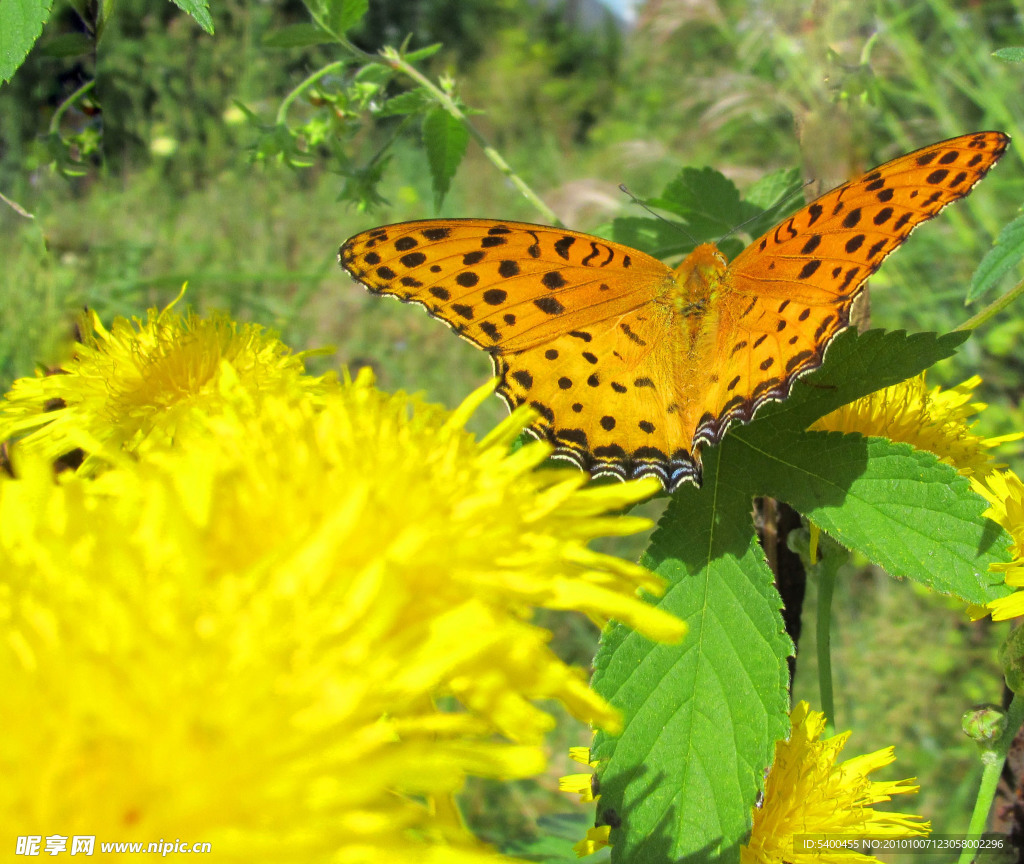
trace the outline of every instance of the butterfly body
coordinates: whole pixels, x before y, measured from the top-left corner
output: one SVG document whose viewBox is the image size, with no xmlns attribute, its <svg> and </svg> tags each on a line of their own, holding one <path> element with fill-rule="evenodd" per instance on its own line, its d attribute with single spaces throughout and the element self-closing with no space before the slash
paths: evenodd
<svg viewBox="0 0 1024 864">
<path fill-rule="evenodd" d="M 670 491 L 687 480 L 700 483 L 700 448 L 718 442 L 732 422 L 748 422 L 765 402 L 786 398 L 795 380 L 821 365 L 830 340 L 849 325 L 849 311 L 867 278 L 917 225 L 969 191 L 1006 149 L 1008 137 L 995 131 L 953 138 L 896 159 L 820 197 L 758 239 L 729 264 L 714 244 L 700 244 L 675 269 L 640 251 L 579 232 L 531 224 L 481 219 L 428 220 L 384 226 L 353 236 L 342 246 L 338 257 L 347 271 L 374 292 L 419 304 L 492 357 L 500 394 L 510 408 L 529 404 L 539 415 L 530 432 L 555 444 L 554 456 L 569 460 L 596 476 L 657 476 Z"/>
</svg>

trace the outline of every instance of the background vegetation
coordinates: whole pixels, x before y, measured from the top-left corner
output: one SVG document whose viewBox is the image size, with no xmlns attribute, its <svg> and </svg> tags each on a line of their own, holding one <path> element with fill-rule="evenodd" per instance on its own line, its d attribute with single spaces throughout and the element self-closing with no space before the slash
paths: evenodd
<svg viewBox="0 0 1024 864">
<path fill-rule="evenodd" d="M 350 234 L 376 224 L 435 215 L 543 219 L 472 141 L 439 211 L 423 146 L 421 117 L 383 112 L 382 103 L 412 90 L 412 80 L 340 69 L 287 105 L 287 136 L 275 122 L 285 98 L 308 76 L 343 56 L 335 46 L 302 44 L 309 15 L 300 3 L 232 0 L 213 9 L 214 37 L 173 6 L 121 0 L 96 44 L 96 20 L 61 6 L 13 81 L 0 87 L 0 192 L 33 215 L 0 206 L 0 377 L 2 385 L 64 356 L 75 311 L 87 304 L 107 320 L 168 302 L 187 279 L 191 303 L 271 325 L 296 349 L 333 343 L 338 353 L 317 367 L 371 365 L 384 388 L 423 391 L 428 399 L 453 405 L 490 374 L 486 357 L 417 310 L 370 297 L 336 268 L 336 247 Z M 409 40 L 409 49 L 443 46 L 418 65 L 433 80 L 449 75 L 474 124 L 567 226 L 599 233 L 632 206 L 616 187 L 624 182 L 639 196 L 655 195 L 684 166 L 714 165 L 744 189 L 771 171 L 795 166 L 823 190 L 901 152 L 976 129 L 1001 129 L 1023 142 L 1022 68 L 991 56 L 999 47 L 1024 44 L 1024 4 L 1015 0 L 833 0 L 754 3 L 735 0 L 646 0 L 627 19 L 582 0 L 370 0 L 368 15 L 349 37 L 365 52 Z M 993 653 L 1007 626 L 967 622 L 962 610 L 874 570 L 849 567 L 836 586 L 837 728 L 853 728 L 856 752 L 897 745 L 895 777 L 917 775 L 922 785 L 919 808 L 943 833 L 964 830 L 978 774 L 974 745 L 960 733 L 960 716 L 972 703 L 1001 701 L 1001 678 Z M 948 331 L 971 315 L 962 304 L 974 268 L 1022 201 L 1022 151 L 1018 145 L 970 197 L 921 230 L 871 281 L 872 326 Z M 466 813 L 483 836 L 513 851 L 534 834 L 578 835 L 593 816 L 554 791 L 567 746 L 587 741 L 587 731 L 566 722 L 552 739 L 552 772 L 541 784 L 473 785 L 465 797 Z M 1011 309 L 935 372 L 932 383 L 955 383 L 975 373 L 984 375 L 984 435 L 1024 429 L 1024 317 Z M 563 655 L 587 664 L 597 636 L 589 626 L 568 615 L 550 621 Z M 816 704 L 811 586 L 794 695 Z M 496 398 L 477 421 L 485 429 L 504 412 Z M 616 550 L 637 555 L 643 539 Z M 350 98 L 365 84 L 366 102 Z"/>
</svg>

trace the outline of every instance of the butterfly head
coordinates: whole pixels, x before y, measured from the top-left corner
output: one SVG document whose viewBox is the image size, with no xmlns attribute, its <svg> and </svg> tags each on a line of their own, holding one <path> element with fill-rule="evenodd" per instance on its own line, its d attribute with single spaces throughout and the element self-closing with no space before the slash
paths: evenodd
<svg viewBox="0 0 1024 864">
<path fill-rule="evenodd" d="M 727 269 L 727 260 L 718 248 L 711 242 L 698 245 L 673 271 L 674 294 L 682 314 L 687 315 L 704 311 L 708 302 L 712 299 Z"/>
</svg>

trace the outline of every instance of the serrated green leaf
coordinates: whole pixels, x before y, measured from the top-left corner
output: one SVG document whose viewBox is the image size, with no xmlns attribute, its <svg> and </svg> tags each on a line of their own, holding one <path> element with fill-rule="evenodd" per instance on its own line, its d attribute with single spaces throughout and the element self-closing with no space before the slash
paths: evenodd
<svg viewBox="0 0 1024 864">
<path fill-rule="evenodd" d="M 1024 47 L 1012 46 L 1014 47 L 1004 47 L 993 52 L 992 56 L 1008 62 L 1020 62 L 1024 61 Z"/>
<path fill-rule="evenodd" d="M 625 729 L 617 738 L 599 735 L 590 753 L 601 762 L 599 815 L 613 807 L 625 829 L 613 832 L 613 862 L 738 861 L 738 844 L 749 829 L 751 809 L 777 739 L 787 734 L 788 670 L 786 659 L 792 649 L 779 612 L 781 603 L 753 529 L 750 497 L 744 490 L 717 482 L 715 457 L 705 461 L 704 489 L 685 487 L 674 495 L 642 562 L 671 583 L 659 606 L 687 620 L 690 630 L 681 645 L 656 645 L 618 624 L 607 630 L 595 660 L 594 688 L 624 712 Z"/>
<path fill-rule="evenodd" d="M 434 55 L 443 47 L 443 43 L 435 43 L 405 54 L 404 59 L 410 63 L 415 63 L 421 60 L 426 59 Z"/>
<path fill-rule="evenodd" d="M 52 0 L 0 0 L 0 83 L 9 81 L 25 58 L 42 31 L 43 24 L 49 19 Z"/>
<path fill-rule="evenodd" d="M 803 188 L 803 183 L 799 169 L 795 168 L 779 169 L 761 177 L 750 186 L 744 196 L 746 201 L 764 210 L 770 210 L 785 201 L 796 192 Z M 804 204 L 801 198 L 792 209 L 791 213 Z M 785 214 L 786 210 L 779 210 L 780 214 Z"/>
<path fill-rule="evenodd" d="M 322 0 L 328 22 L 335 33 L 343 34 L 358 24 L 366 14 L 369 4 L 368 0 Z"/>
<path fill-rule="evenodd" d="M 1018 265 L 1024 257 L 1024 214 L 1011 221 L 1001 230 L 993 246 L 981 261 L 973 276 L 966 302 L 971 302 L 981 297 L 1009 271 Z"/>
<path fill-rule="evenodd" d="M 381 86 L 387 82 L 394 74 L 393 70 L 389 67 L 383 64 L 375 63 L 370 63 L 359 68 L 354 76 L 354 80 L 360 84 Z"/>
<path fill-rule="evenodd" d="M 381 116 L 403 115 L 416 114 L 425 110 L 434 104 L 432 97 L 423 88 L 418 88 L 400 94 L 384 103 L 377 113 Z"/>
<path fill-rule="evenodd" d="M 650 199 L 648 203 L 677 214 L 686 220 L 687 228 L 697 241 L 702 242 L 715 239 L 727 233 L 749 218 L 758 214 L 760 209 L 741 201 L 739 191 L 733 183 L 718 171 L 710 168 L 697 169 L 685 167 L 676 178 L 667 185 L 660 196 Z"/>
<path fill-rule="evenodd" d="M 656 218 L 627 216 L 613 219 L 610 235 L 613 240 L 640 250 L 660 259 L 665 259 L 690 252 L 696 244 L 684 233 L 686 229 L 679 224 L 665 221 Z"/>
<path fill-rule="evenodd" d="M 192 17 L 205 32 L 210 35 L 214 35 L 214 26 L 212 18 L 209 11 L 209 6 L 207 0 L 171 0 L 175 5 Z"/>
<path fill-rule="evenodd" d="M 969 482 L 933 454 L 882 438 L 865 438 L 856 434 L 793 431 L 762 425 L 739 430 L 723 442 L 721 459 L 726 482 L 735 483 L 756 475 L 758 485 L 748 488 L 752 494 L 765 494 L 788 503 L 847 548 L 858 551 L 896 577 L 912 579 L 940 593 L 955 596 L 967 603 L 982 605 L 1009 592 L 998 573 L 989 571 L 988 565 L 1004 561 L 1009 538 L 996 524 L 982 518 L 988 504 L 971 490 Z"/>
<path fill-rule="evenodd" d="M 759 237 L 787 217 L 801 208 L 806 203 L 801 193 L 804 185 L 799 170 L 793 168 L 775 171 L 758 180 L 747 192 L 744 202 L 762 210 L 759 214 L 743 224 L 743 231 L 754 238 Z"/>
<path fill-rule="evenodd" d="M 818 418 L 860 397 L 908 379 L 955 353 L 957 347 L 970 338 L 970 332 L 960 331 L 941 335 L 929 332 L 909 334 L 902 330 L 892 331 L 873 330 L 862 334 L 849 328 L 835 338 L 827 350 L 825 364 L 813 373 L 795 382 L 790 396 L 784 401 L 770 404 L 761 409 L 750 428 L 759 423 L 780 421 L 793 431 L 802 431 Z"/>
<path fill-rule="evenodd" d="M 261 45 L 266 48 L 277 49 L 289 49 L 336 42 L 335 37 L 314 23 L 299 23 L 285 26 L 265 34 L 261 40 Z"/>
<path fill-rule="evenodd" d="M 423 122 L 423 137 L 430 167 L 435 200 L 435 208 L 439 210 L 450 186 L 450 182 L 466 152 L 469 136 L 468 132 L 463 124 L 442 108 L 435 108 L 427 113 Z"/>
</svg>

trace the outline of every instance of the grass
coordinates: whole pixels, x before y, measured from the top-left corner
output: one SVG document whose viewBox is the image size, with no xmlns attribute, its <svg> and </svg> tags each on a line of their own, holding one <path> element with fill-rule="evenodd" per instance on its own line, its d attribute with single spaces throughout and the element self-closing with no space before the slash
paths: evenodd
<svg viewBox="0 0 1024 864">
<path fill-rule="evenodd" d="M 474 121 L 502 147 L 505 158 L 575 227 L 594 230 L 628 206 L 614 187 L 623 181 L 641 196 L 654 193 L 685 164 L 719 166 L 742 187 L 768 171 L 797 163 L 827 186 L 900 152 L 977 128 L 1022 129 L 1021 69 L 992 59 L 991 51 L 1013 39 L 1014 5 L 835 1 L 812 21 L 801 3 L 777 4 L 773 15 L 725 0 L 719 3 L 649 5 L 647 25 L 628 38 L 613 85 L 593 87 L 593 69 L 577 82 L 598 115 L 585 143 L 578 142 L 572 71 L 555 75 L 549 58 L 516 36 L 514 21 L 494 37 L 503 50 L 485 52 L 459 76 L 467 103 L 492 110 Z M 3 167 L 24 179 L 20 202 L 37 216 L 31 223 L 0 207 L 0 375 L 5 383 L 64 356 L 75 311 L 89 305 L 106 319 L 166 304 L 188 279 L 188 301 L 202 309 L 222 308 L 275 328 L 294 349 L 335 344 L 335 358 L 314 360 L 314 368 L 372 365 L 383 388 L 423 392 L 428 400 L 453 406 L 491 374 L 487 358 L 417 309 L 371 297 L 336 268 L 336 247 L 350 234 L 376 224 L 433 215 L 424 157 L 413 137 L 400 140 L 382 190 L 392 205 L 374 214 L 360 213 L 337 203 L 340 178 L 319 168 L 303 174 L 246 164 L 239 151 L 202 152 L 213 168 L 194 171 L 202 183 L 180 183 L 173 158 L 115 178 L 99 175 L 70 183 L 43 171 Z M 959 716 L 975 701 L 999 702 L 1002 683 L 993 653 L 1006 628 L 966 622 L 958 609 L 871 569 L 849 567 L 837 584 L 834 645 L 839 727 L 856 729 L 850 752 L 869 751 L 894 743 L 900 760 L 889 777 L 917 775 L 922 784 L 920 809 L 945 833 L 965 826 L 979 761 L 959 728 Z M 961 305 L 971 271 L 1022 198 L 1022 149 L 1018 146 L 970 198 L 921 230 L 872 280 L 872 323 L 891 329 L 949 330 L 970 315 Z M 1024 428 L 1020 313 L 1011 310 L 932 377 L 954 383 L 980 370 L 987 382 L 983 397 L 993 404 L 980 427 L 987 435 Z M 529 833 L 545 814 L 577 809 L 550 790 L 565 761 L 553 756 L 553 772 L 538 785 L 473 786 L 465 804 L 471 819 L 495 842 Z M 538 218 L 478 152 L 471 152 L 456 177 L 444 214 Z M 594 631 L 565 616 L 554 620 L 558 646 L 586 663 L 596 639 Z M 812 621 L 806 621 L 795 694 L 816 704 Z M 567 721 L 551 741 L 553 754 L 586 740 L 586 730 Z M 474 420 L 476 431 L 488 429 L 505 413 L 492 398 Z M 634 559 L 643 548 L 644 537 L 604 546 Z M 238 132 L 215 139 L 222 149 L 246 137 Z M 804 615 L 813 617 L 813 586 Z M 655 519 L 662 503 L 646 506 Z"/>
</svg>

